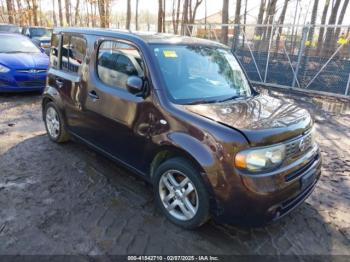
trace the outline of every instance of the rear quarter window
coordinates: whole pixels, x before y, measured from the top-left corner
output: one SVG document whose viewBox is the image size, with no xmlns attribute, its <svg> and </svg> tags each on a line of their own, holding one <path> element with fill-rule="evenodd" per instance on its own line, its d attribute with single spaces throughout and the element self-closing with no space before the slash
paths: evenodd
<svg viewBox="0 0 350 262">
<path fill-rule="evenodd" d="M 64 35 L 63 38 L 63 42 L 61 51 L 62 55 L 62 70 L 63 70 L 74 73 L 78 73 L 80 69 L 86 54 L 86 41 L 84 38 L 77 36 Z"/>
<path fill-rule="evenodd" d="M 59 47 L 60 35 L 54 34 L 53 34 L 51 39 L 51 43 L 50 60 L 50 64 L 52 68 L 54 68 L 58 69 L 59 67 L 58 51 Z"/>
</svg>

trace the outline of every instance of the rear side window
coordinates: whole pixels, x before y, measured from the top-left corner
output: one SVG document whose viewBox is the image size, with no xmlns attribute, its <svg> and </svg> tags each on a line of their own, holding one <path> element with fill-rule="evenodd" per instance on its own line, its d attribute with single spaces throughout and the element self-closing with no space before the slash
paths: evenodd
<svg viewBox="0 0 350 262">
<path fill-rule="evenodd" d="M 116 41 L 104 41 L 100 46 L 98 51 L 97 68 L 97 72 L 99 77 L 101 81 L 110 86 L 117 88 L 126 89 L 126 84 L 128 77 L 133 75 L 143 77 L 144 75 L 143 65 L 140 53 L 134 46 L 120 42 Z"/>
<path fill-rule="evenodd" d="M 62 50 L 61 48 L 62 58 L 62 69 L 69 72 L 78 73 L 79 70 L 86 54 L 86 40 L 81 37 L 76 36 L 64 35 L 63 37 Z"/>
<path fill-rule="evenodd" d="M 50 59 L 50 63 L 51 67 L 55 68 L 59 68 L 58 59 L 58 49 L 59 45 L 60 35 L 54 34 L 53 33 L 51 40 L 51 44 Z"/>
</svg>

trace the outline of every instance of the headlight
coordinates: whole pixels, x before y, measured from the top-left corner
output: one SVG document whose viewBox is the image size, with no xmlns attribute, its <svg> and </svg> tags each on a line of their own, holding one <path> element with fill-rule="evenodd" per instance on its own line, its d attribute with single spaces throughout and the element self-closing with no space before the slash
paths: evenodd
<svg viewBox="0 0 350 262">
<path fill-rule="evenodd" d="M 285 145 L 281 144 L 281 145 L 274 146 L 254 149 L 245 150 L 240 152 L 236 154 L 235 159 L 235 166 L 238 168 L 247 170 L 253 172 L 257 172 L 270 169 L 277 166 L 281 164 L 285 158 Z"/>
<path fill-rule="evenodd" d="M 10 71 L 10 69 L 2 65 L 0 65 L 0 73 L 6 73 Z"/>
</svg>

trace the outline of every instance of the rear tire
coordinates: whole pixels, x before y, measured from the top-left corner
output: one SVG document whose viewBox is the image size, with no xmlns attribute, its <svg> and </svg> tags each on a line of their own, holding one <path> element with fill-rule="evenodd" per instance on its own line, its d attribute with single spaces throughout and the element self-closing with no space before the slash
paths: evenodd
<svg viewBox="0 0 350 262">
<path fill-rule="evenodd" d="M 194 229 L 199 227 L 208 221 L 209 217 L 209 196 L 199 171 L 187 160 L 179 157 L 177 157 L 165 161 L 155 171 L 153 179 L 153 185 L 156 202 L 162 212 L 170 221 L 176 225 L 186 229 Z"/>
<path fill-rule="evenodd" d="M 54 102 L 50 102 L 46 104 L 44 111 L 44 117 L 45 127 L 48 135 L 50 139 L 51 140 L 57 143 L 61 143 L 65 142 L 69 140 L 69 135 L 67 131 L 60 111 Z"/>
</svg>

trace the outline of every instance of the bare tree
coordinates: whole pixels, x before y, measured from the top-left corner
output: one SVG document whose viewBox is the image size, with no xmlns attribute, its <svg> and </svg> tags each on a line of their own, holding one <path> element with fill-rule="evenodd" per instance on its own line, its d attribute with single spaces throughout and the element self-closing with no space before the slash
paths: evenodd
<svg viewBox="0 0 350 262">
<path fill-rule="evenodd" d="M 126 21 L 126 29 L 130 30 L 131 16 L 131 0 L 127 0 L 127 12 L 126 16 L 127 14 Z"/>
<path fill-rule="evenodd" d="M 228 24 L 229 22 L 229 0 L 223 0 L 222 13 L 222 24 Z M 228 41 L 228 26 L 222 26 L 221 31 L 221 40 L 223 44 L 227 45 Z"/>
<path fill-rule="evenodd" d="M 261 0 L 260 3 L 259 11 L 257 20 L 257 24 L 262 24 L 263 22 L 264 15 L 265 11 L 266 0 Z M 260 36 L 262 31 L 261 28 L 262 27 L 256 27 L 255 30 L 255 34 L 256 36 Z"/>
<path fill-rule="evenodd" d="M 174 33 L 177 34 L 178 34 L 178 28 L 180 20 L 179 20 L 181 9 L 181 0 L 173 0 L 172 18 L 173 28 Z"/>
<path fill-rule="evenodd" d="M 32 9 L 33 15 L 34 25 L 37 26 L 39 25 L 38 20 L 38 9 L 37 0 L 32 0 Z"/>
<path fill-rule="evenodd" d="M 78 24 L 79 12 L 79 8 L 80 0 L 76 0 L 75 15 L 74 25 L 76 26 Z"/>
<path fill-rule="evenodd" d="M 163 0 L 159 0 L 158 3 L 158 22 L 157 31 L 159 32 L 163 32 L 163 27 L 162 29 L 163 25 Z"/>
<path fill-rule="evenodd" d="M 334 48 L 335 44 L 334 42 L 333 44 L 334 38 L 334 28 L 330 27 L 331 28 L 327 28 L 325 40 L 325 43 L 329 45 L 323 47 L 324 52 L 327 54 L 327 53 L 331 53 Z M 331 14 L 328 21 L 328 24 L 333 25 L 336 23 L 337 16 L 341 0 L 335 0 L 334 6 L 332 7 Z"/>
<path fill-rule="evenodd" d="M 136 0 L 136 4 L 135 15 L 135 23 L 136 31 L 139 30 L 138 19 L 138 12 L 139 4 L 139 0 Z"/>
<path fill-rule="evenodd" d="M 269 0 L 267 7 L 267 13 L 265 19 L 264 24 L 268 25 L 267 30 L 267 34 L 265 35 L 266 39 L 269 39 L 271 35 L 272 31 L 272 25 L 274 21 L 274 17 L 276 12 L 276 8 L 277 0 Z M 265 31 L 266 33 L 266 28 Z"/>
<path fill-rule="evenodd" d="M 314 31 L 314 27 L 316 23 L 318 7 L 318 4 L 319 0 L 314 0 L 314 3 L 311 16 L 311 21 L 310 23 L 311 25 L 308 36 L 308 40 L 311 41 L 313 40 Z"/>
<path fill-rule="evenodd" d="M 236 3 L 235 13 L 234 24 L 236 25 L 240 25 L 240 21 L 241 7 L 241 0 L 237 0 Z M 234 31 L 234 50 L 236 49 L 238 42 L 239 35 L 240 31 L 240 26 L 235 26 Z"/>
<path fill-rule="evenodd" d="M 285 0 L 284 3 L 280 16 L 278 20 L 278 23 L 279 25 L 283 25 L 285 18 L 286 13 L 288 5 L 288 4 L 290 0 Z M 277 48 L 276 54 L 278 51 L 280 41 L 280 37 L 282 33 L 282 26 L 279 26 L 278 29 L 278 33 L 276 39 L 276 50 Z"/>
<path fill-rule="evenodd" d="M 109 28 L 110 22 L 110 0 L 104 0 L 105 6 L 105 24 L 107 28 Z"/>
<path fill-rule="evenodd" d="M 347 8 L 348 4 L 349 4 L 349 0 L 345 0 L 342 7 L 340 14 L 338 18 L 337 24 L 340 25 L 344 22 L 343 21 Z M 341 28 L 342 27 L 337 27 L 337 29 L 336 29 L 334 38 L 337 39 L 338 39 L 340 34 Z"/>
<path fill-rule="evenodd" d="M 321 26 L 319 32 L 318 40 L 317 42 L 317 46 L 316 55 L 319 55 L 320 52 L 322 47 L 323 42 L 323 38 L 325 29 L 323 26 Z M 329 10 L 330 0 L 326 0 L 323 10 L 321 21 L 321 25 L 325 25 L 327 16 L 328 8 Z"/>
<path fill-rule="evenodd" d="M 183 7 L 182 21 L 181 30 L 181 34 L 189 35 L 192 31 L 192 26 L 188 26 L 188 24 L 192 24 L 194 23 L 198 7 L 200 6 L 203 1 L 204 0 L 196 0 L 194 3 L 194 7 L 192 4 L 192 0 L 184 0 Z"/>
<path fill-rule="evenodd" d="M 105 0 L 98 0 L 98 6 L 100 17 L 100 26 L 103 28 L 107 27 L 106 26 L 106 15 L 105 4 Z"/>
<path fill-rule="evenodd" d="M 53 8 L 52 13 L 54 25 L 56 28 L 57 24 L 56 11 L 55 3 L 55 0 L 52 0 L 52 6 Z"/>
<path fill-rule="evenodd" d="M 69 27 L 70 24 L 70 7 L 69 9 L 70 2 L 69 0 L 65 0 L 65 14 L 66 22 Z"/>
<path fill-rule="evenodd" d="M 192 0 L 190 0 L 189 3 L 189 22 L 190 24 L 194 24 L 195 23 L 195 19 L 198 7 L 202 4 L 203 0 L 196 0 L 194 4 L 194 7 L 192 7 Z M 191 33 L 192 31 L 192 26 L 189 27 L 190 31 Z"/>
<path fill-rule="evenodd" d="M 14 19 L 13 14 L 14 16 L 13 9 L 13 5 L 12 0 L 6 0 L 7 11 L 8 15 L 8 22 L 10 23 L 14 23 Z"/>
</svg>

